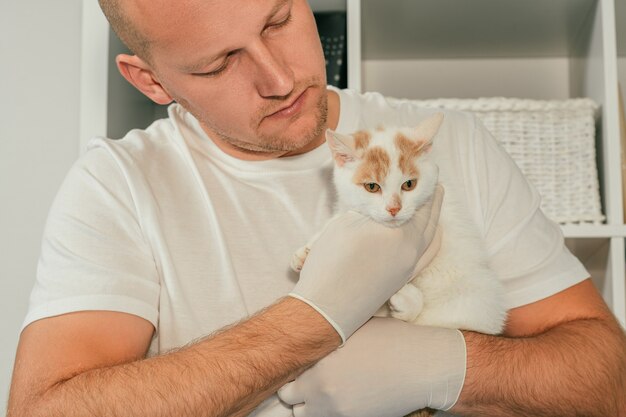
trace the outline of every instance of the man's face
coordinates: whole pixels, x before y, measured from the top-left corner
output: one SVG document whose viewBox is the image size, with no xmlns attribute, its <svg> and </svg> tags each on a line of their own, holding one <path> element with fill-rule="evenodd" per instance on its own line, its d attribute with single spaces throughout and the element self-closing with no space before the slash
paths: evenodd
<svg viewBox="0 0 626 417">
<path fill-rule="evenodd" d="M 284 153 L 302 148 L 321 136 L 326 120 L 326 83 L 324 57 L 313 16 L 305 0 L 188 0 L 181 2 L 150 1 L 134 10 L 133 19 L 141 16 L 139 25 L 153 42 L 151 49 L 154 73 L 163 88 L 200 121 L 209 135 L 242 149 L 258 152 L 275 152 Z"/>
</svg>

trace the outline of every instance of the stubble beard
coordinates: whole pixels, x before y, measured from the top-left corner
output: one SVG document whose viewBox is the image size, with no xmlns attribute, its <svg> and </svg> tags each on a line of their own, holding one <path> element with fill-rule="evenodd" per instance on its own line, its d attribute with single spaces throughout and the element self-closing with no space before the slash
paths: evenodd
<svg viewBox="0 0 626 417">
<path fill-rule="evenodd" d="M 199 120 L 202 125 L 207 128 L 221 140 L 235 147 L 250 153 L 286 153 L 299 150 L 319 138 L 323 133 L 327 123 L 328 111 L 327 92 L 325 87 L 318 84 L 314 88 L 321 88 L 321 93 L 315 107 L 316 114 L 315 117 L 316 123 L 312 128 L 296 137 L 285 136 L 281 135 L 265 135 L 259 132 L 257 136 L 258 142 L 253 144 L 248 142 L 243 141 L 229 134 L 212 123 L 205 120 L 198 114 L 190 109 L 187 102 L 183 99 L 177 100 L 180 104 Z M 259 112 L 259 116 L 254 117 L 250 127 L 255 131 L 258 131 L 260 121 L 268 112 L 264 109 Z"/>
</svg>

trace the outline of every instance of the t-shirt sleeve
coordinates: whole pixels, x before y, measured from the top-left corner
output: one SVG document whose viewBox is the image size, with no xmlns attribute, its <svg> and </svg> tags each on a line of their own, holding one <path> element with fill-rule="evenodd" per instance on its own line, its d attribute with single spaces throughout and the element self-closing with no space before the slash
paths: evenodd
<svg viewBox="0 0 626 417">
<path fill-rule="evenodd" d="M 22 325 L 22 329 L 35 320 L 71 312 L 90 310 L 105 310 L 123 312 L 139 316 L 151 322 L 157 329 L 159 292 L 160 288 L 158 275 L 150 248 L 143 236 L 127 181 L 113 158 L 105 148 L 93 148 L 72 166 L 54 200 L 47 218 L 37 270 L 36 281 L 31 293 L 28 312 Z"/>
<path fill-rule="evenodd" d="M 546 298 L 571 286 L 591 276 L 577 258 L 573 256 L 564 243 L 564 239 L 560 226 L 546 217 L 540 208 L 541 198 L 534 186 L 530 184 L 512 159 L 490 133 L 479 119 L 475 117 L 475 124 L 473 146 L 477 188 L 485 241 L 491 266 L 503 283 L 508 308 L 514 308 Z"/>
</svg>

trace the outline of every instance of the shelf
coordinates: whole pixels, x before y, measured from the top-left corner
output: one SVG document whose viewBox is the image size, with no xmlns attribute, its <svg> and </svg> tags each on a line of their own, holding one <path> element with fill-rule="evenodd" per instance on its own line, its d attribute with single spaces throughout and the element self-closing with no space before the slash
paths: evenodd
<svg viewBox="0 0 626 417">
<path fill-rule="evenodd" d="M 626 57 L 626 2 L 622 0 L 615 0 L 616 24 L 617 50 L 618 56 L 622 57 Z"/>
<path fill-rule="evenodd" d="M 469 1 L 447 0 L 397 0 L 393 1 L 363 0 L 361 6 L 364 28 L 362 32 L 363 59 L 435 59 L 479 57 L 483 58 L 548 57 L 568 57 L 572 55 L 581 31 L 585 30 L 586 24 L 596 7 L 596 0 L 475 0 Z"/>
<path fill-rule="evenodd" d="M 606 261 L 602 262 L 608 253 L 609 242 L 608 239 L 597 238 L 583 239 L 578 239 L 566 238 L 565 243 L 569 250 L 584 264 L 586 268 L 591 269 L 601 270 L 607 266 L 602 263 L 606 264 Z M 593 275 L 597 275 L 590 270 L 589 272 Z M 598 253 L 600 259 L 598 263 Z M 601 264 L 596 266 L 596 263 Z"/>
<path fill-rule="evenodd" d="M 561 226 L 565 238 L 601 238 L 622 237 L 626 237 L 626 225 L 588 225 L 584 224 L 582 225 L 569 225 Z"/>
<path fill-rule="evenodd" d="M 346 0 L 309 0 L 309 4 L 313 12 L 330 11 L 346 11 Z"/>
<path fill-rule="evenodd" d="M 626 298 L 624 261 L 626 226 L 622 224 L 623 216 L 616 86 L 618 77 L 626 83 L 626 0 L 470 0 L 397 0 L 390 2 L 375 0 L 348 0 L 348 51 L 349 87 L 362 91 L 376 91 L 388 96 L 412 99 L 448 98 L 472 98 L 498 96 L 544 100 L 589 97 L 602 108 L 597 121 L 596 150 L 603 209 L 608 225 L 570 225 L 561 227 L 567 245 L 584 263 L 605 300 L 622 324 L 626 324 Z"/>
</svg>

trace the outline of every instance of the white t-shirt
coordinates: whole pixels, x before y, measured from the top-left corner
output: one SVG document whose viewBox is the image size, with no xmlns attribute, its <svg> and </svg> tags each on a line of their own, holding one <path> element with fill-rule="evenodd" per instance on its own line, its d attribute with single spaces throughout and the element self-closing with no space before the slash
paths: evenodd
<svg viewBox="0 0 626 417">
<path fill-rule="evenodd" d="M 265 161 L 241 161 L 222 152 L 206 135 L 195 118 L 178 104 L 172 104 L 167 119 L 158 120 L 145 130 L 132 130 L 122 140 L 92 139 L 85 154 L 71 168 L 53 203 L 45 229 L 36 282 L 23 326 L 42 318 L 80 310 L 113 310 L 137 315 L 151 322 L 157 330 L 149 351 L 151 356 L 185 344 L 248 316 L 290 292 L 298 277 L 288 269 L 291 255 L 331 217 L 335 196 L 331 186 L 332 158 L 326 145 L 302 155 Z M 545 298 L 587 278 L 589 274 L 564 245 L 560 227 L 545 218 L 539 208 L 540 199 L 513 162 L 473 115 L 446 110 L 445 120 L 433 148 L 440 161 L 440 171 L 461 180 L 469 212 L 484 237 L 491 264 L 505 286 L 508 306 L 512 308 Z M 408 101 L 387 99 L 378 94 L 334 90 L 340 94 L 339 132 L 345 133 L 380 125 L 413 125 L 436 110 L 417 108 Z M 256 409 L 252 415 L 272 417 L 291 416 L 291 409 L 272 396 Z"/>
</svg>

